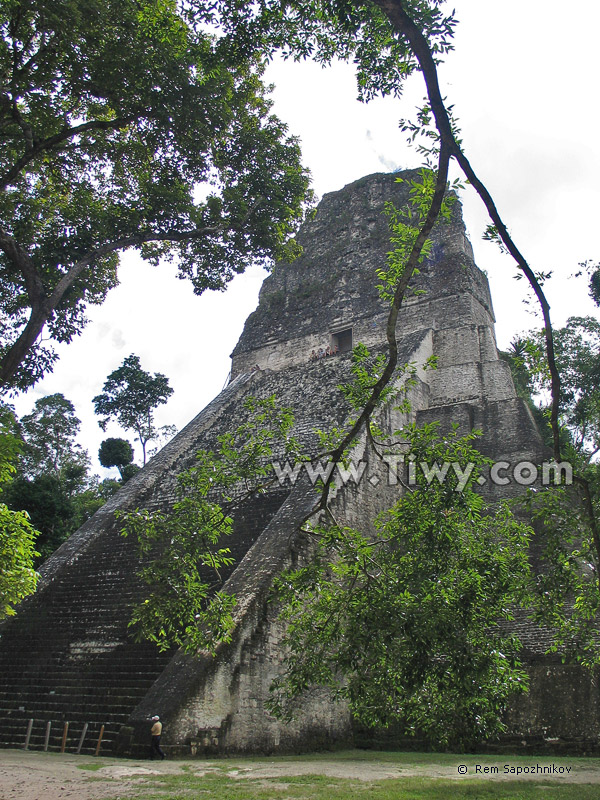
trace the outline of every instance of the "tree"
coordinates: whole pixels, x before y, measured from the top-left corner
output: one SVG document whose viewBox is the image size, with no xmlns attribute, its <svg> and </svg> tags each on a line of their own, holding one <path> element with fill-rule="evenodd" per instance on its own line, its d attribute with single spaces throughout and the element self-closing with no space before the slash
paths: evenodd
<svg viewBox="0 0 600 800">
<path fill-rule="evenodd" d="M 75 512 L 71 497 L 67 492 L 59 477 L 52 473 L 43 473 L 31 478 L 19 474 L 5 491 L 5 498 L 9 508 L 23 510 L 39 533 L 36 543 L 37 554 L 36 565 L 42 563 L 62 544 L 77 527 L 74 523 Z"/>
<path fill-rule="evenodd" d="M 575 277 L 581 277 L 581 275 L 585 275 L 588 281 L 588 292 L 595 305 L 600 307 L 600 263 L 593 263 L 589 260 L 579 263 L 579 271 L 575 273 Z"/>
<path fill-rule="evenodd" d="M 398 358 L 395 331 L 398 314 L 431 228 L 441 211 L 450 161 L 454 160 L 483 203 L 490 218 L 485 237 L 497 243 L 518 268 L 517 276 L 525 278 L 534 294 L 543 317 L 544 348 L 550 387 L 549 421 L 554 459 L 560 463 L 563 459 L 563 438 L 559 422 L 561 377 L 556 358 L 550 307 L 543 289 L 548 273 L 534 271 L 510 234 L 489 190 L 480 178 L 465 153 L 455 120 L 441 93 L 437 69 L 441 57 L 453 47 L 454 12 L 445 15 L 442 0 L 377 0 L 333 5 L 316 0 L 306 4 L 292 0 L 282 9 L 276 1 L 238 8 L 237 0 L 220 7 L 225 16 L 233 12 L 240 29 L 260 30 L 266 51 L 282 50 L 286 56 L 313 57 L 327 64 L 334 56 L 352 57 L 357 66 L 358 95 L 367 100 L 377 93 L 401 95 L 403 79 L 419 70 L 424 80 L 427 96 L 414 121 L 403 121 L 403 127 L 430 167 L 436 165 L 436 188 L 421 208 L 418 234 L 397 275 L 386 331 L 389 353 L 385 367 L 380 373 L 353 424 L 330 455 L 337 462 L 356 436 L 369 425 L 371 417 L 394 372 Z M 593 554 L 594 569 L 600 576 L 600 526 L 586 475 L 575 472 L 574 480 L 581 490 Z M 598 265 L 583 264 L 590 275 L 590 295 L 596 299 Z M 330 481 L 326 481 L 318 509 L 327 507 Z"/>
<path fill-rule="evenodd" d="M 414 120 L 402 120 L 402 127 L 411 142 L 416 142 L 427 166 L 436 170 L 436 189 L 422 206 L 419 232 L 397 278 L 387 326 L 389 353 L 388 362 L 377 383 L 372 387 L 371 398 L 336 452 L 336 459 L 369 418 L 397 365 L 395 328 L 399 310 L 430 231 L 441 211 L 450 161 L 454 160 L 483 203 L 491 221 L 485 234 L 513 258 L 521 277 L 525 277 L 538 301 L 544 322 L 546 354 L 551 381 L 552 399 L 550 417 L 555 459 L 560 462 L 560 436 L 558 422 L 559 373 L 555 362 L 550 307 L 543 290 L 543 284 L 548 275 L 534 271 L 512 238 L 488 190 L 465 154 L 451 110 L 443 98 L 438 79 L 437 66 L 444 55 L 453 49 L 454 11 L 446 13 L 443 0 L 372 0 L 333 4 L 319 0 L 290 0 L 282 6 L 278 0 L 267 0 L 259 4 L 241 4 L 236 0 L 225 0 L 218 8 L 217 22 L 229 31 L 233 26 L 240 41 L 256 36 L 266 53 L 282 52 L 286 57 L 315 59 L 325 64 L 336 58 L 352 59 L 356 66 L 359 98 L 366 101 L 377 95 L 401 97 L 405 79 L 419 71 L 423 76 L 427 97 Z"/>
<path fill-rule="evenodd" d="M 533 606 L 535 618 L 546 623 L 550 620 L 553 637 L 551 649 L 566 658 L 595 668 L 600 662 L 600 649 L 597 637 L 597 620 L 600 613 L 600 579 L 597 555 L 599 548 L 598 533 L 593 523 L 600 507 L 600 473 L 596 457 L 600 447 L 600 323 L 592 317 L 571 317 L 565 327 L 554 331 L 555 356 L 561 379 L 559 414 L 561 447 L 574 469 L 574 487 L 554 487 L 542 492 L 529 492 L 523 501 L 526 514 L 543 525 L 544 535 L 538 556 L 541 566 L 537 578 Z M 535 411 L 542 431 L 548 431 L 550 381 L 544 346 L 544 331 L 531 331 L 512 346 L 510 356 L 513 375 L 520 375 L 523 394 Z"/>
<path fill-rule="evenodd" d="M 414 425 L 396 433 L 417 463 L 474 465 L 465 487 L 461 488 L 456 474 L 448 474 L 444 481 L 429 480 L 423 471 L 416 471 L 417 483 L 391 508 L 378 516 L 376 536 L 368 536 L 327 518 L 322 524 L 306 526 L 307 535 L 314 542 L 315 552 L 303 566 L 288 571 L 276 582 L 287 630 L 285 638 L 286 674 L 276 682 L 272 707 L 280 717 L 292 717 L 295 701 L 310 685 L 328 686 L 337 698 L 345 699 L 358 722 L 370 728 L 400 723 L 405 734 L 417 735 L 434 746 L 465 747 L 503 731 L 502 715 L 511 697 L 528 689 L 528 679 L 519 661 L 520 641 L 501 624 L 530 598 L 530 573 L 528 559 L 529 528 L 516 520 L 505 504 L 490 510 L 473 488 L 487 460 L 472 446 L 475 435 L 440 434 L 437 423 L 419 428 Z"/>
<path fill-rule="evenodd" d="M 98 454 L 99 460 L 101 465 L 107 468 L 116 466 L 123 481 L 125 473 L 128 467 L 132 465 L 133 457 L 133 449 L 128 441 L 120 438 L 108 438 L 102 442 Z"/>
<path fill-rule="evenodd" d="M 35 549 L 34 543 L 38 533 L 32 526 L 26 513 L 10 510 L 4 502 L 0 502 L 0 619 L 15 614 L 14 607 L 25 597 L 35 591 L 38 576 L 33 567 L 34 558 L 38 555 Z M 15 471 L 14 465 L 20 446 L 13 414 L 5 407 L 0 410 L 0 494 L 10 482 Z"/>
<path fill-rule="evenodd" d="M 499 730 L 498 716 L 510 692 L 524 685 L 516 656 L 518 645 L 492 636 L 484 642 L 477 624 L 493 626 L 506 612 L 508 599 L 515 600 L 527 576 L 525 553 L 527 536 L 502 509 L 497 529 L 490 515 L 486 517 L 475 499 L 460 513 L 453 505 L 431 504 L 425 492 L 417 492 L 413 500 L 389 513 L 397 521 L 384 531 L 396 546 L 387 550 L 334 522 L 322 530 L 306 524 L 304 532 L 335 543 L 336 535 L 350 539 L 345 560 L 339 540 L 332 557 L 315 558 L 306 569 L 317 574 L 314 593 L 304 592 L 290 613 L 309 605 L 304 620 L 315 637 L 295 636 L 299 628 L 291 628 L 289 642 L 292 647 L 290 681 L 281 685 L 284 695 L 341 674 L 349 687 L 347 696 L 363 719 L 383 722 L 386 690 L 395 696 L 391 713 L 399 717 L 397 700 L 407 702 L 405 722 L 410 730 L 422 729 L 435 741 L 464 741 Z M 235 1 L 218 6 L 225 20 L 230 13 L 238 36 L 260 35 L 269 54 L 279 48 L 296 57 L 312 55 L 325 63 L 335 56 L 352 57 L 358 68 L 359 92 L 364 100 L 378 93 L 400 95 L 403 78 L 421 69 L 429 99 L 419 111 L 416 123 L 406 122 L 404 128 L 413 139 L 422 136 L 420 148 L 430 169 L 422 171 L 420 184 L 413 186 L 410 209 L 392 209 L 394 251 L 388 267 L 379 276 L 390 309 L 386 328 L 389 354 L 370 363 L 367 349 L 356 348 L 355 384 L 344 392 L 356 411 L 344 428 L 325 433 L 321 444 L 334 464 L 345 460 L 360 436 L 375 437 L 374 411 L 390 396 L 392 379 L 399 369 L 396 322 L 410 283 L 426 250 L 429 233 L 444 209 L 450 160 L 455 159 L 484 202 L 492 220 L 488 234 L 510 252 L 536 294 L 544 316 L 553 401 L 551 417 L 555 455 L 560 456 L 556 399 L 559 384 L 548 305 L 541 286 L 544 277 L 535 274 L 512 240 L 488 192 L 472 168 L 456 135 L 456 126 L 443 102 L 437 78 L 436 61 L 452 47 L 453 16 L 445 16 L 438 1 L 376 0 L 372 3 L 285 3 L 239 4 Z M 394 602 L 406 587 L 408 597 L 431 599 L 430 610 L 441 618 L 423 621 L 429 640 L 423 648 L 418 625 L 407 626 L 405 639 L 392 629 L 394 612 L 410 612 L 410 602 L 403 608 Z M 343 601 L 358 573 L 350 571 L 353 564 L 364 565 L 373 546 L 382 560 L 370 565 L 383 588 L 381 592 L 358 591 L 359 600 L 349 612 Z M 361 659 L 365 616 L 381 616 L 378 599 L 390 610 L 391 624 L 374 646 L 380 650 Z M 403 533 L 421 536 L 432 531 L 432 548 L 424 551 L 435 558 L 444 594 L 436 595 L 435 577 L 417 552 L 412 563 L 401 559 L 413 543 Z M 458 622 L 464 614 L 461 644 L 466 644 L 466 664 L 443 636 L 444 601 L 452 631 L 459 632 Z M 329 506 L 332 470 L 306 520 L 313 520 L 318 514 L 331 517 Z M 401 660 L 397 665 L 385 662 L 386 685 L 378 685 L 380 660 L 387 643 Z M 332 636 L 331 629 L 347 632 L 345 615 L 349 615 L 353 647 L 346 648 L 344 635 Z M 460 583 L 469 550 L 473 552 L 475 569 Z M 456 701 L 460 711 L 457 726 L 445 713 Z M 333 574 L 343 587 L 339 594 L 326 579 Z M 450 549 L 442 537 L 436 537 L 437 525 L 448 534 Z M 310 659 L 310 668 L 302 673 L 303 653 Z M 412 528 L 402 520 L 407 516 L 417 523 Z M 411 657 L 418 652 L 418 675 Z"/>
<path fill-rule="evenodd" d="M 524 686 L 516 658 L 517 642 L 503 642 L 492 629 L 489 641 L 482 641 L 480 625 L 492 627 L 507 613 L 507 603 L 527 599 L 526 532 L 500 510 L 498 524 L 486 517 L 474 496 L 462 509 L 458 499 L 447 506 L 443 491 L 432 505 L 425 492 L 414 492 L 389 513 L 389 523 L 381 526 L 385 539 L 368 540 L 336 523 L 320 529 L 305 524 L 305 533 L 326 543 L 303 572 L 286 576 L 292 585 L 288 609 L 291 672 L 280 688 L 290 698 L 313 682 L 337 683 L 363 719 L 385 721 L 381 714 L 398 714 L 401 702 L 408 708 L 404 721 L 411 730 L 422 729 L 437 742 L 463 741 L 498 729 L 498 718 L 510 690 Z M 400 94 L 403 78 L 421 69 L 429 96 L 415 122 L 404 123 L 409 136 L 422 142 L 420 148 L 433 172 L 423 174 L 422 186 L 414 189 L 412 216 L 417 230 L 408 231 L 402 216 L 394 233 L 399 252 L 381 277 L 390 306 L 387 328 L 388 356 L 369 365 L 367 352 L 357 352 L 356 385 L 346 392 L 356 411 L 346 428 L 325 434 L 323 445 L 334 464 L 345 459 L 359 436 L 374 437 L 373 413 L 390 392 L 390 381 L 397 372 L 396 320 L 434 223 L 442 212 L 450 159 L 454 159 L 479 194 L 492 219 L 487 234 L 511 254 L 539 300 L 545 323 L 544 339 L 552 399 L 550 417 L 555 458 L 561 460 L 561 440 L 558 422 L 560 379 L 548 306 L 542 287 L 545 276 L 534 272 L 511 238 L 487 188 L 477 176 L 456 135 L 456 127 L 440 94 L 436 62 L 452 45 L 453 17 L 444 15 L 439 1 L 376 0 L 372 3 L 285 3 L 238 4 L 220 5 L 223 15 L 235 11 L 239 31 L 262 31 L 266 48 L 281 49 L 295 57 L 311 55 L 325 62 L 335 56 L 353 57 L 358 67 L 359 92 L 365 100 L 377 92 Z M 411 616 L 411 599 L 426 600 L 431 617 L 419 620 L 427 637 L 424 645 L 419 624 L 398 629 Z M 319 497 L 307 519 L 330 514 L 328 501 L 333 479 L 324 480 Z M 365 643 L 365 619 L 381 618 L 382 636 Z M 456 702 L 460 711 L 457 725 L 444 714 Z M 444 639 L 443 621 L 448 621 L 454 634 L 451 642 Z M 384 661 L 388 646 L 399 661 Z M 386 702 L 391 692 L 394 702 L 390 713 Z M 460 648 L 465 645 L 466 660 L 461 660 Z M 469 567 L 469 553 L 473 556 L 473 572 Z M 429 559 L 438 568 L 433 575 Z"/>
<path fill-rule="evenodd" d="M 177 258 L 180 275 L 190 279 L 196 292 L 223 288 L 232 277 L 252 263 L 290 252 L 285 243 L 300 219 L 309 194 L 307 173 L 301 168 L 299 146 L 273 114 L 261 78 L 263 66 L 255 46 L 208 33 L 213 15 L 211 5 L 183 5 L 178 13 L 176 0 L 70 0 L 57 6 L 53 1 L 3 3 L 0 13 L 0 66 L 4 80 L 0 98 L 0 337 L 0 386 L 28 387 L 51 368 L 56 355 L 47 341 L 68 342 L 84 327 L 86 305 L 101 303 L 116 282 L 119 252 L 134 247 L 153 264 L 162 257 Z M 39 339 L 43 329 L 49 336 L 44 343 Z"/>
<path fill-rule="evenodd" d="M 589 288 L 589 293 L 592 298 L 597 306 L 600 306 L 600 268 L 598 268 L 590 275 Z"/>
<path fill-rule="evenodd" d="M 347 428 L 327 434 L 328 454 L 334 463 L 344 459 L 360 434 L 373 437 L 373 412 L 389 393 L 390 381 L 399 364 L 395 332 L 397 318 L 412 277 L 418 266 L 432 226 L 442 211 L 450 160 L 454 159 L 483 200 L 492 221 L 487 235 L 508 250 L 535 292 L 543 312 L 552 401 L 550 414 L 555 457 L 560 461 L 561 441 L 558 423 L 560 383 L 548 305 L 542 289 L 543 276 L 534 273 L 509 234 L 487 189 L 475 173 L 456 135 L 456 127 L 441 96 L 435 63 L 452 45 L 453 15 L 444 16 L 439 0 L 384 0 L 339 4 L 308 2 L 242 4 L 235 0 L 215 7 L 212 23 L 227 33 L 234 48 L 258 42 L 268 56 L 279 47 L 295 57 L 312 55 L 324 62 L 336 56 L 354 59 L 358 67 L 359 92 L 364 100 L 378 93 L 400 95 L 404 78 L 420 69 L 424 75 L 428 98 L 415 123 L 405 122 L 405 128 L 412 138 L 423 137 L 421 150 L 434 173 L 423 173 L 423 187 L 417 190 L 413 211 L 417 225 L 414 235 L 405 230 L 398 234 L 404 250 L 383 277 L 390 308 L 387 329 L 389 355 L 369 369 L 358 363 L 356 373 L 360 383 L 346 395 L 356 401 L 356 413 Z M 380 546 L 382 570 L 375 578 L 390 580 L 391 591 L 359 595 L 367 604 L 373 595 L 392 605 L 400 577 L 410 597 L 419 596 L 416 588 L 428 580 L 433 607 L 438 599 L 418 548 L 414 565 L 401 559 L 410 549 L 402 533 L 427 534 L 429 513 L 437 513 L 436 520 L 457 550 L 444 551 L 444 540 L 434 541 L 431 556 L 437 560 L 449 596 L 451 622 L 464 611 L 466 633 L 476 620 L 492 624 L 495 618 L 486 616 L 486 593 L 491 590 L 490 609 L 500 615 L 508 594 L 502 596 L 504 569 L 517 577 L 523 573 L 521 560 L 511 561 L 510 550 L 494 549 L 489 565 L 502 579 L 494 582 L 479 548 L 480 541 L 494 548 L 501 534 L 510 541 L 512 525 L 496 530 L 489 519 L 480 519 L 475 499 L 460 511 L 440 501 L 429 509 L 423 493 L 414 493 L 414 507 L 407 503 L 390 511 L 389 526 L 381 529 L 398 544 L 391 554 Z M 414 691 L 408 696 L 410 726 L 427 728 L 429 710 L 431 731 L 442 730 L 444 720 L 433 713 L 444 689 L 460 701 L 460 729 L 454 732 L 464 740 L 480 716 L 484 731 L 493 728 L 494 716 L 505 701 L 502 687 L 493 684 L 496 679 L 514 684 L 516 663 L 512 652 L 505 664 L 496 651 L 477 652 L 481 639 L 467 640 L 471 672 L 461 673 L 460 659 L 452 656 L 452 643 L 433 636 L 427 654 L 437 683 L 427 684 L 427 671 L 419 661 L 422 685 L 406 683 Z M 353 673 L 355 662 L 346 673 L 351 686 L 364 686 L 363 696 L 377 698 L 377 672 L 365 657 L 367 668 Z M 363 566 L 366 543 L 338 525 L 318 532 L 321 538 L 347 536 L 353 540 L 348 552 Z M 408 646 L 401 652 L 402 641 L 393 641 L 403 663 L 391 676 L 401 690 L 413 652 Z M 312 512 L 327 514 L 331 481 L 328 477 Z M 463 586 L 458 566 L 468 550 L 475 554 L 476 574 L 467 570 Z M 325 667 L 343 666 L 343 640 L 337 639 L 335 651 Z M 473 675 L 482 676 L 486 698 L 473 697 Z M 342 541 L 326 566 L 331 571 L 343 562 Z M 443 686 L 444 676 L 434 671 L 439 661 L 448 666 L 451 677 Z M 163 544 L 168 520 L 158 520 Z M 405 523 L 409 516 L 419 523 L 412 529 Z M 319 620 L 331 612 L 318 606 Z M 476 596 L 480 579 L 487 591 Z M 312 569 L 320 569 L 318 557 Z M 440 602 L 434 611 L 444 610 Z M 356 709 L 362 706 L 358 695 Z M 373 614 L 381 611 L 372 605 Z"/>
<path fill-rule="evenodd" d="M 23 473 L 32 476 L 44 473 L 53 474 L 57 477 L 63 476 L 67 480 L 72 481 L 75 476 L 73 468 L 77 467 L 85 474 L 89 461 L 88 455 L 75 441 L 80 429 L 81 421 L 76 417 L 74 405 L 60 392 L 37 400 L 31 414 L 23 416 L 20 421 L 21 432 L 25 443 L 22 457 Z"/>
<path fill-rule="evenodd" d="M 37 557 L 35 561 L 36 566 L 46 560 L 73 533 L 98 510 L 119 487 L 105 482 L 99 483 L 96 476 L 89 477 L 81 468 L 77 467 L 68 470 L 60 476 L 51 472 L 43 472 L 30 478 L 18 473 L 5 490 L 5 500 L 8 507 L 15 510 L 24 510 L 38 532 L 36 541 Z"/>
<path fill-rule="evenodd" d="M 561 390 L 559 406 L 559 418 L 564 431 L 563 443 L 575 451 L 571 456 L 579 456 L 589 463 L 600 450 L 600 321 L 590 316 L 569 318 L 565 327 L 554 331 L 556 359 L 561 378 Z M 550 387 L 550 378 L 545 356 L 543 331 L 531 331 L 521 340 L 519 350 L 513 349 L 511 361 L 524 377 L 526 393 L 540 396 L 540 407 L 547 412 L 547 404 Z"/>
<path fill-rule="evenodd" d="M 50 556 L 103 502 L 96 487 L 97 479 L 89 476 L 89 456 L 76 441 L 81 423 L 70 400 L 58 393 L 38 399 L 31 413 L 22 417 L 17 426 L 21 437 L 21 451 L 16 463 L 16 474 L 5 490 L 5 501 L 8 507 L 17 511 L 25 510 L 39 534 L 36 544 L 40 563 Z"/>
<path fill-rule="evenodd" d="M 153 411 L 160 405 L 166 403 L 173 392 L 168 383 L 168 379 L 161 373 L 151 374 L 142 370 L 139 357 L 132 354 L 124 360 L 122 365 L 108 376 L 104 384 L 102 393 L 93 398 L 95 413 L 104 418 L 98 423 L 104 431 L 110 419 L 114 419 L 126 430 L 134 430 L 142 447 L 144 465 L 146 462 L 146 444 L 160 435 L 155 425 Z"/>
<path fill-rule="evenodd" d="M 529 528 L 515 520 L 507 506 L 487 509 L 476 491 L 479 468 L 488 462 L 471 446 L 476 436 L 441 435 L 436 424 L 419 429 L 413 426 L 393 435 L 419 460 L 452 463 L 470 469 L 467 485 L 458 487 L 457 477 L 433 485 L 419 472 L 419 486 L 378 519 L 378 534 L 373 538 L 328 519 L 304 526 L 305 538 L 314 544 L 300 558 L 302 566 L 285 573 L 276 585 L 287 628 L 287 674 L 277 684 L 272 710 L 284 717 L 293 709 L 294 701 L 308 686 L 325 685 L 347 701 L 358 720 L 369 725 L 386 725 L 396 721 L 435 744 L 465 745 L 502 731 L 501 714 L 511 696 L 527 689 L 527 678 L 519 661 L 519 640 L 500 625 L 531 597 L 528 555 Z M 154 641 L 161 649 L 179 645 L 192 654 L 229 640 L 236 598 L 221 591 L 221 568 L 232 565 L 226 538 L 232 527 L 231 513 L 244 498 L 264 491 L 277 480 L 270 462 L 275 447 L 303 459 L 294 436 L 292 414 L 271 399 L 246 401 L 247 418 L 236 430 L 220 436 L 215 451 L 199 451 L 194 466 L 179 475 L 179 497 L 171 512 L 140 510 L 124 514 L 124 534 L 137 537 L 142 565 L 140 577 L 151 589 L 133 613 L 136 636 Z M 360 347 L 354 355 L 356 380 L 343 391 L 357 403 L 381 363 Z M 335 434 L 322 431 L 322 441 Z"/>
</svg>

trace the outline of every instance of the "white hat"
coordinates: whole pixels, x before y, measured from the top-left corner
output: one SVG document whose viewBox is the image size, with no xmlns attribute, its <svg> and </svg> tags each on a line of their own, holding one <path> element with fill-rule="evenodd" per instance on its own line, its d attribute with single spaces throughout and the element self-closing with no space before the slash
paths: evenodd
<svg viewBox="0 0 600 800">
<path fill-rule="evenodd" d="M 158 721 L 160 716 L 156 715 L 151 718 L 153 722 L 154 721 Z"/>
</svg>

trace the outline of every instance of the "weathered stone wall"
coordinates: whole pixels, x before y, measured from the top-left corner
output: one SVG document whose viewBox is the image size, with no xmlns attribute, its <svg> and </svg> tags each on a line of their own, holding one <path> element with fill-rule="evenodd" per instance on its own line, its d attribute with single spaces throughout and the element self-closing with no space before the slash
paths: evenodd
<svg viewBox="0 0 600 800">
<path fill-rule="evenodd" d="M 567 743 L 579 745 L 582 750 L 597 753 L 600 715 L 600 689 L 598 674 L 589 674 L 576 665 L 566 665 L 547 659 L 540 659 L 540 663 L 531 663 L 528 670 L 530 677 L 530 691 L 515 702 L 507 718 L 510 729 L 520 736 L 524 746 L 544 746 L 548 749 L 568 749 Z"/>
<path fill-rule="evenodd" d="M 368 346 L 383 343 L 387 308 L 377 289 L 377 270 L 385 267 L 390 244 L 390 229 L 382 208 L 389 202 L 400 208 L 407 202 L 411 180 L 418 179 L 417 171 L 406 171 L 401 184 L 390 174 L 373 175 L 355 182 L 342 191 L 325 195 L 312 219 L 303 226 L 297 238 L 305 252 L 291 264 L 280 262 L 263 284 L 258 308 L 248 319 L 242 336 L 232 355 L 232 375 L 248 371 L 257 364 L 260 368 L 281 369 L 306 362 L 311 351 L 331 344 L 332 334 L 346 327 L 353 327 L 355 342 L 361 341 Z M 422 266 L 413 288 L 426 295 L 408 295 L 399 331 L 400 336 L 428 328 L 453 327 L 457 319 L 472 319 L 470 304 L 481 306 L 476 317 L 483 324 L 493 324 L 488 282 L 475 265 L 460 213 L 460 204 L 456 200 L 451 221 L 437 224 L 433 231 L 431 256 Z"/>
</svg>

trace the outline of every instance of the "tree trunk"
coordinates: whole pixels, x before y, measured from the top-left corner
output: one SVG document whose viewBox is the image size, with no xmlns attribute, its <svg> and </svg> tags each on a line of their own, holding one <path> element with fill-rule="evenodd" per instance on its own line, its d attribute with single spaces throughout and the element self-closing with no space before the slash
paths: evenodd
<svg viewBox="0 0 600 800">
<path fill-rule="evenodd" d="M 32 311 L 29 321 L 19 337 L 8 350 L 1 361 L 0 368 L 0 386 L 4 388 L 9 386 L 17 371 L 29 351 L 39 337 L 48 318 L 49 314 L 43 305 L 41 308 Z"/>
</svg>

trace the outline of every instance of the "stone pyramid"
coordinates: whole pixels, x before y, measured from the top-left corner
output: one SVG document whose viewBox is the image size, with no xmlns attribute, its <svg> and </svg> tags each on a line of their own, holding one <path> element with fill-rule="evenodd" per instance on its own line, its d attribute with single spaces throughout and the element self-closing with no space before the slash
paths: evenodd
<svg viewBox="0 0 600 800">
<path fill-rule="evenodd" d="M 170 753 L 281 752 L 352 743 L 354 732 L 350 713 L 317 688 L 304 699 L 297 719 L 289 725 L 277 721 L 265 708 L 271 682 L 282 670 L 282 626 L 267 599 L 273 579 L 296 558 L 300 544 L 296 529 L 313 507 L 316 493 L 308 480 L 282 481 L 268 493 L 245 501 L 237 510 L 230 546 L 236 563 L 224 579 L 224 589 L 237 595 L 236 625 L 231 643 L 219 647 L 217 655 L 157 654 L 151 646 L 133 643 L 128 627 L 132 605 L 144 592 L 137 578 L 138 556 L 133 542 L 120 536 L 114 511 L 146 507 L 167 509 L 174 502 L 177 474 L 192 463 L 197 449 L 212 447 L 217 435 L 238 425 L 245 397 L 276 395 L 281 404 L 294 408 L 298 434 L 310 454 L 320 450 L 314 431 L 343 423 L 349 412 L 337 386 L 350 376 L 350 348 L 360 341 L 376 352 L 384 349 L 386 309 L 376 290 L 375 270 L 383 266 L 390 246 L 388 222 L 382 211 L 387 200 L 401 207 L 416 172 L 396 174 L 374 174 L 326 196 L 298 235 L 304 253 L 293 263 L 278 263 L 262 287 L 258 309 L 250 316 L 232 356 L 232 377 L 226 389 L 186 427 L 43 565 L 40 589 L 0 630 L 0 746 L 22 747 L 29 729 L 29 747 L 59 749 L 67 721 L 66 749 L 94 752 L 102 729 L 101 752 L 142 755 L 147 750 L 151 715 L 159 714 L 164 724 L 163 743 Z M 476 266 L 457 202 L 450 222 L 435 228 L 432 251 L 415 284 L 424 291 L 407 298 L 397 328 L 401 363 L 416 363 L 418 380 L 410 392 L 412 411 L 407 416 L 387 406 L 380 410 L 379 423 L 394 430 L 409 419 L 483 430 L 480 447 L 495 460 L 511 465 L 542 462 L 546 452 L 526 405 L 516 396 L 508 365 L 499 357 L 494 336 L 494 319 L 487 278 Z M 510 713 L 516 739 L 539 745 L 554 739 L 570 744 L 598 737 L 598 690 L 594 681 L 545 657 L 546 642 L 524 622 L 519 624 L 533 679 L 532 694 Z M 373 465 L 365 442 L 356 451 L 370 465 L 362 480 L 339 488 L 332 504 L 349 523 L 368 529 L 374 514 L 397 498 L 398 489 L 380 465 Z M 483 489 L 492 499 L 522 487 L 490 484 Z M 338 355 L 311 361 L 311 352 L 336 345 Z M 424 371 L 421 367 L 432 354 L 438 357 L 437 369 Z"/>
</svg>

